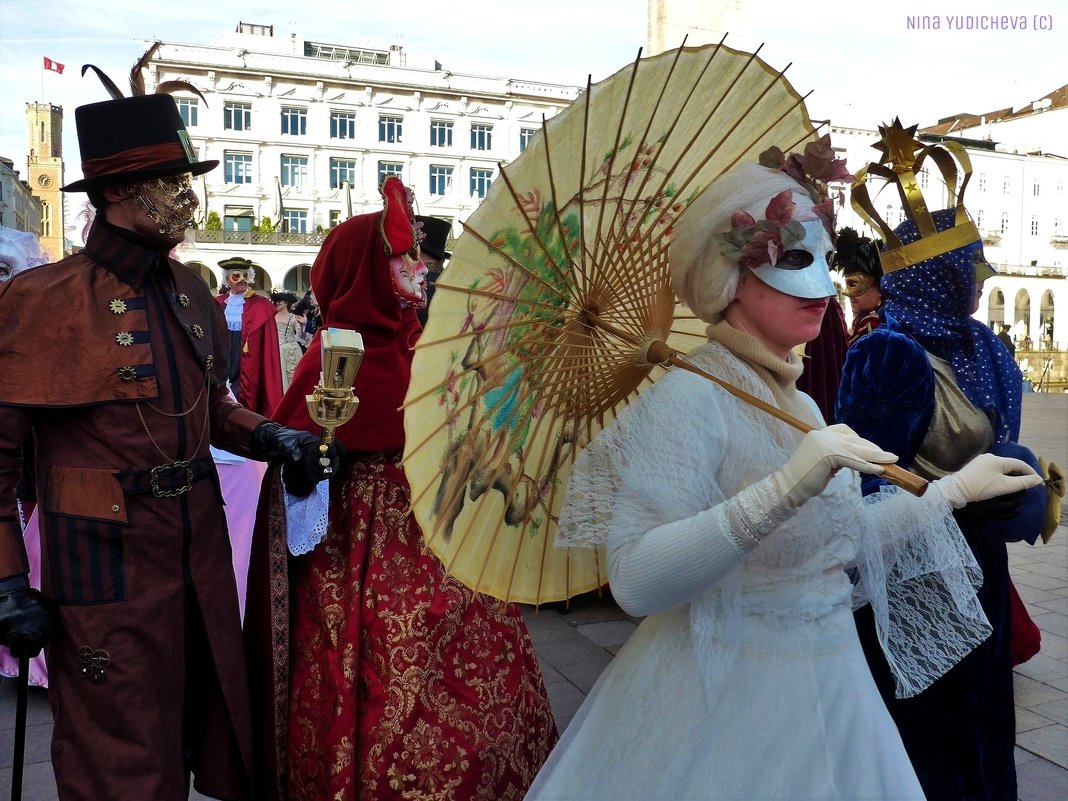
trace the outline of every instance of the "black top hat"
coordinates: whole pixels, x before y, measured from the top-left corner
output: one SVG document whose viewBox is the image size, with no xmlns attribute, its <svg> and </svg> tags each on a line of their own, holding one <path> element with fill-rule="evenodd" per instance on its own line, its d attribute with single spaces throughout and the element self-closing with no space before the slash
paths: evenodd
<svg viewBox="0 0 1068 801">
<path fill-rule="evenodd" d="M 436 259 L 444 261 L 451 258 L 452 254 L 446 251 L 445 247 L 451 230 L 451 225 L 448 221 L 434 217 L 417 215 L 415 220 L 423 222 L 422 231 L 426 234 L 425 238 L 420 244 L 420 249 Z"/>
<path fill-rule="evenodd" d="M 62 187 L 62 191 L 84 191 L 121 183 L 130 183 L 188 173 L 199 175 L 219 165 L 217 160 L 197 162 L 189 138 L 173 97 L 166 94 L 151 94 L 105 101 L 75 108 L 75 116 L 82 162 L 83 179 Z"/>
<path fill-rule="evenodd" d="M 854 228 L 844 227 L 838 233 L 832 267 L 845 275 L 860 273 L 868 275 L 878 281 L 882 274 L 879 255 L 883 242 L 880 240 L 862 236 Z"/>
</svg>

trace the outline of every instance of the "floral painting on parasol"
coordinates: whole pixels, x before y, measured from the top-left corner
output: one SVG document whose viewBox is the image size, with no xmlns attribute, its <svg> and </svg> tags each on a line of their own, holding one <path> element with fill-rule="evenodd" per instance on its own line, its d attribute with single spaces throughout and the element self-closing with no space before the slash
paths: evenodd
<svg viewBox="0 0 1068 801">
<path fill-rule="evenodd" d="M 603 552 L 554 547 L 555 525 L 571 466 L 578 453 L 643 386 L 654 380 L 675 351 L 684 352 L 704 341 L 704 325 L 676 303 L 666 257 L 675 220 L 711 181 L 742 159 L 754 160 L 773 145 L 786 153 L 815 134 L 801 99 L 784 77 L 754 54 L 736 51 L 719 43 L 642 58 L 584 92 L 570 107 L 546 122 L 521 156 L 501 169 L 483 202 L 465 223 L 449 266 L 441 275 L 427 326 L 417 346 L 405 409 L 405 469 L 412 487 L 413 508 L 428 544 L 452 574 L 472 588 L 505 599 L 535 604 L 568 598 L 607 583 Z"/>
</svg>

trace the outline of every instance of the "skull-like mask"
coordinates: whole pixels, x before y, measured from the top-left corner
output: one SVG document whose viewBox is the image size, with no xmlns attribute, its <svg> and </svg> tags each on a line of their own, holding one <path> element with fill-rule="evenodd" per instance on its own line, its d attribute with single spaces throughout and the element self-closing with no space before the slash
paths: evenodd
<svg viewBox="0 0 1068 801">
<path fill-rule="evenodd" d="M 179 237 L 195 223 L 195 213 L 199 206 L 199 202 L 193 189 L 191 174 L 186 173 L 180 175 L 134 183 L 129 188 L 131 196 L 142 205 L 151 219 L 159 225 L 159 233 L 169 238 Z"/>
</svg>

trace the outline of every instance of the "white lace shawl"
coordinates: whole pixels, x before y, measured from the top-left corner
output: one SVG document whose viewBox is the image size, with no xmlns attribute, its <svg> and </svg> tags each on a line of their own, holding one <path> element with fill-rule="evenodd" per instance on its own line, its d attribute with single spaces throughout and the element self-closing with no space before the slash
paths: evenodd
<svg viewBox="0 0 1068 801">
<path fill-rule="evenodd" d="M 822 495 L 810 501 L 742 561 L 689 601 L 691 629 L 706 674 L 714 672 L 735 645 L 744 614 L 753 610 L 751 589 L 782 585 L 781 607 L 768 614 L 788 624 L 814 617 L 827 599 L 820 596 L 829 571 L 849 569 L 854 582 L 854 606 L 872 604 L 879 638 L 897 682 L 899 698 L 921 692 L 991 633 L 975 594 L 982 575 L 936 484 L 921 499 L 892 489 L 861 500 L 858 475 L 843 470 Z M 713 509 L 710 536 L 732 537 L 723 502 L 781 466 L 797 446 L 794 432 L 784 424 L 738 400 L 707 379 L 677 369 L 664 376 L 583 451 L 573 468 L 560 518 L 557 544 L 572 547 L 608 546 L 610 562 L 613 551 L 659 526 Z M 772 404 L 772 395 L 753 370 L 719 342 L 696 349 L 689 357 L 701 367 Z M 662 558 L 686 561 L 689 555 L 670 549 Z"/>
</svg>

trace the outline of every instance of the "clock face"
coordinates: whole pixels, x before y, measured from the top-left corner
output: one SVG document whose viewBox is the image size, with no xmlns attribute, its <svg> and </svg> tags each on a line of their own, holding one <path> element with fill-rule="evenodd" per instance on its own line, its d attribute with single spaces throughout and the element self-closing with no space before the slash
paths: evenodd
<svg viewBox="0 0 1068 801">
<path fill-rule="evenodd" d="M 39 185 L 44 188 L 48 188 L 52 186 L 53 181 L 51 177 L 47 175 L 40 175 L 37 180 Z"/>
</svg>

